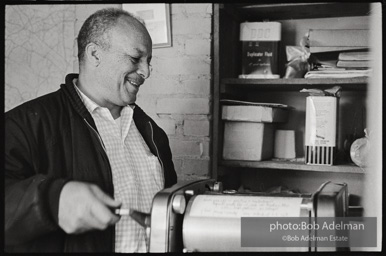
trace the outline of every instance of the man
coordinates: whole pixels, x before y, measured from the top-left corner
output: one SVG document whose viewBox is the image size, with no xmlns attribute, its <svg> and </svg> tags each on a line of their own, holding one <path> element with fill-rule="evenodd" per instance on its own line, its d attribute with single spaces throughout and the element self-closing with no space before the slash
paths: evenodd
<svg viewBox="0 0 386 256">
<path fill-rule="evenodd" d="M 159 190 L 175 184 L 177 180 L 167 136 L 135 103 L 138 90 L 150 73 L 150 63 L 152 55 L 152 41 L 143 23 L 125 11 L 117 9 L 105 9 L 96 12 L 87 19 L 79 32 L 78 41 L 79 75 L 69 74 L 59 90 L 23 104 L 5 114 L 5 237 L 6 251 L 14 252 L 146 252 L 145 230 L 130 217 L 114 215 L 114 209 L 119 208 L 133 209 L 144 212 L 150 212 L 152 199 Z"/>
</svg>

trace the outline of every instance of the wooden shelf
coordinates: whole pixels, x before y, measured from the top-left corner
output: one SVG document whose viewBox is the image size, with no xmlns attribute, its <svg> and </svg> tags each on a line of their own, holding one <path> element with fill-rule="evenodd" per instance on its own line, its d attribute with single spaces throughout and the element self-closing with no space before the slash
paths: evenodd
<svg viewBox="0 0 386 256">
<path fill-rule="evenodd" d="M 316 172 L 321 172 L 344 173 L 351 173 L 364 174 L 364 171 L 359 167 L 353 164 L 339 165 L 328 166 L 316 165 L 307 165 L 303 163 L 286 161 L 277 161 L 273 160 L 261 161 L 243 161 L 227 160 L 223 160 L 220 164 L 225 167 L 239 167 L 246 168 L 269 169 L 285 169 L 290 171 L 293 170 L 307 171 Z"/>
<path fill-rule="evenodd" d="M 337 85 L 341 86 L 343 91 L 367 91 L 367 77 L 359 77 L 357 78 L 321 78 L 307 79 L 303 78 L 285 79 L 248 79 L 230 78 L 226 78 L 221 80 L 221 92 L 223 93 L 229 90 L 240 89 L 254 89 L 272 91 L 298 91 L 304 88 L 314 88 L 325 89 L 330 88 Z"/>
<path fill-rule="evenodd" d="M 332 17 L 364 16 L 368 15 L 370 8 L 369 3 L 357 3 L 353 2 L 348 4 L 343 2 L 339 3 L 330 2 L 310 3 L 290 3 L 275 4 L 234 4 L 230 5 L 230 8 L 238 7 L 239 15 L 241 16 L 246 20 L 254 21 L 255 19 L 262 20 L 268 19 L 270 20 L 293 19 L 308 19 Z"/>
</svg>

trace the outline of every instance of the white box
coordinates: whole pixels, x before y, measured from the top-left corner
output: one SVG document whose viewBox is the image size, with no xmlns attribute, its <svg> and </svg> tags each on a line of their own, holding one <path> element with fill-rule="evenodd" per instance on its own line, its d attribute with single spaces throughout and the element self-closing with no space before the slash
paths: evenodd
<svg viewBox="0 0 386 256">
<path fill-rule="evenodd" d="M 307 164 L 324 165 L 333 165 L 334 153 L 336 145 L 337 117 L 338 98 L 330 96 L 308 96 L 306 99 L 306 117 L 305 140 L 305 160 Z"/>
<path fill-rule="evenodd" d="M 242 160 L 259 161 L 272 158 L 273 152 L 273 142 L 274 128 L 273 124 L 268 123 L 250 122 L 232 122 L 226 121 L 224 124 L 224 135 L 223 158 L 226 160 Z"/>
<path fill-rule="evenodd" d="M 288 109 L 271 107 L 260 106 L 244 105 L 222 105 L 222 119 L 225 120 L 240 121 L 263 122 L 271 123 L 274 122 L 286 122 L 288 119 Z"/>
</svg>

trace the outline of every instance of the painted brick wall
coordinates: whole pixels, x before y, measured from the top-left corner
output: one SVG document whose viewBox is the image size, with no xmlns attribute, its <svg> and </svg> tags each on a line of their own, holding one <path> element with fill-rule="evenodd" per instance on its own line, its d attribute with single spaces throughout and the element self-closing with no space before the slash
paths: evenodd
<svg viewBox="0 0 386 256">
<path fill-rule="evenodd" d="M 212 25 L 212 4 L 171 4 L 172 47 L 160 48 L 153 49 L 152 72 L 151 76 L 140 89 L 137 102 L 165 131 L 168 135 L 179 180 L 195 179 L 209 176 L 210 158 L 211 90 L 211 47 Z M 6 14 L 6 53 L 5 60 L 6 66 L 5 107 L 6 111 L 28 100 L 58 89 L 66 73 L 78 71 L 76 41 L 75 37 L 84 21 L 89 15 L 99 9 L 106 7 L 116 7 L 120 8 L 121 4 L 100 4 L 88 5 L 56 5 L 15 6 L 7 7 Z M 30 20 L 37 24 L 29 24 Z"/>
<path fill-rule="evenodd" d="M 153 72 L 151 76 L 141 89 L 138 99 L 138 103 L 168 134 L 173 155 L 174 162 L 179 179 L 191 179 L 209 176 L 210 160 L 210 134 L 211 112 L 211 53 L 212 19 L 212 4 L 171 4 L 172 47 L 154 49 L 152 62 Z"/>
</svg>

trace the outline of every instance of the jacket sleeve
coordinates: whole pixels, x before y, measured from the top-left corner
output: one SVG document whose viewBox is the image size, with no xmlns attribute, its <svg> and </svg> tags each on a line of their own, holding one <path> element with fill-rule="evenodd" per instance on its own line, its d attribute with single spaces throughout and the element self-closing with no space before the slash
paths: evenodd
<svg viewBox="0 0 386 256">
<path fill-rule="evenodd" d="M 39 148 L 37 147 L 33 137 L 24 126 L 9 118 L 6 118 L 5 123 L 5 190 L 5 246 L 12 246 L 28 242 L 59 229 L 57 218 L 59 199 L 61 190 L 66 182 L 66 179 L 58 179 L 40 172 L 35 168 L 37 159 L 34 159 L 33 151 L 38 152 Z"/>
</svg>

